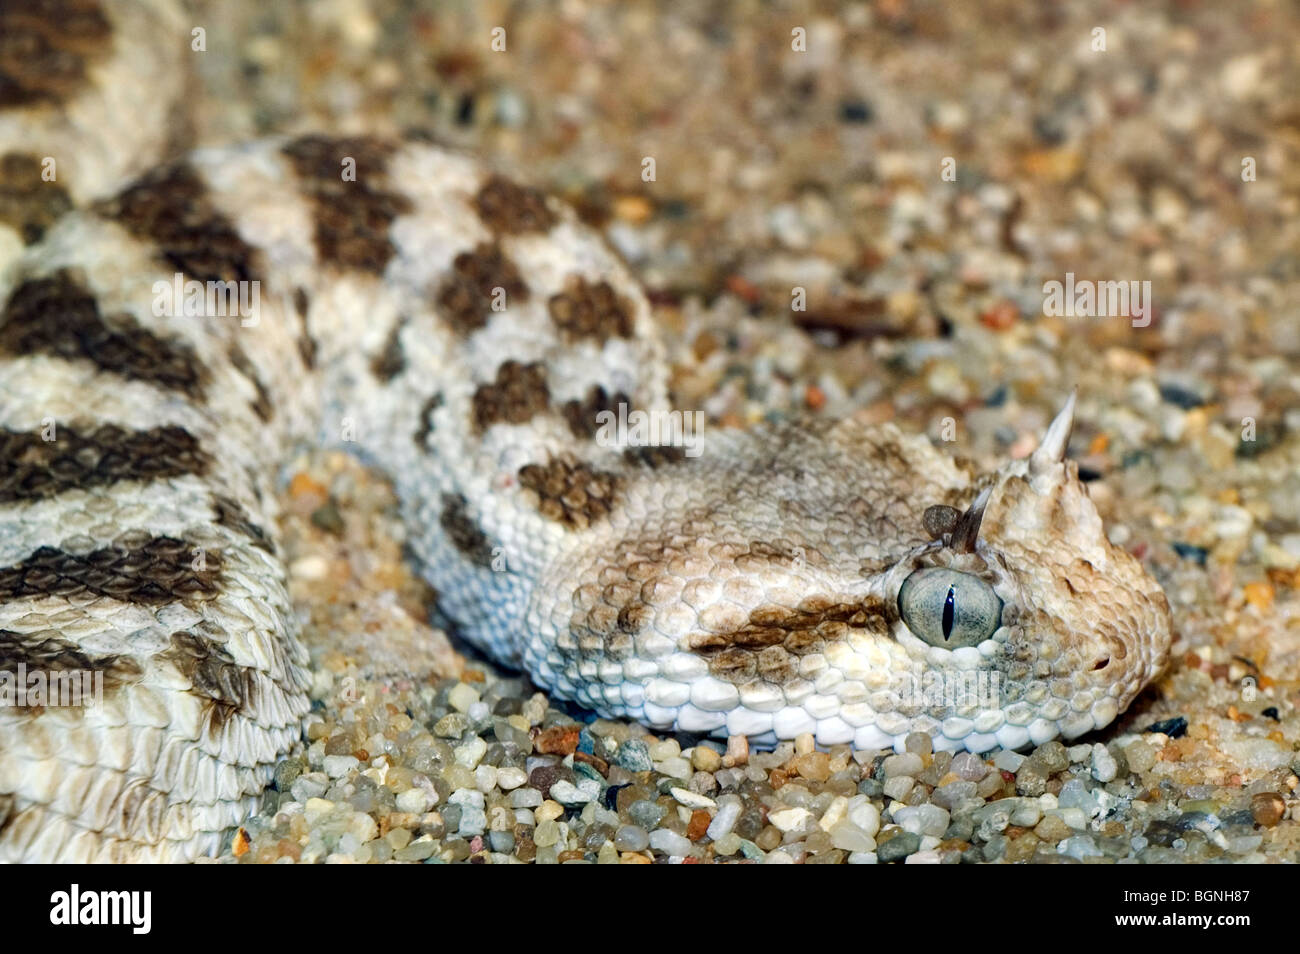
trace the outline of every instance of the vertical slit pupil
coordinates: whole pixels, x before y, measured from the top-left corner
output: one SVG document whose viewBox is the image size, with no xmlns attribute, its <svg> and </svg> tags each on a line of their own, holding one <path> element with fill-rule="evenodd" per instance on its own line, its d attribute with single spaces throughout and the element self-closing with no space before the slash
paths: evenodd
<svg viewBox="0 0 1300 954">
<path fill-rule="evenodd" d="M 950 586 L 947 592 L 942 617 L 942 628 L 945 641 L 949 639 L 953 628 L 955 611 L 955 586 Z"/>
</svg>

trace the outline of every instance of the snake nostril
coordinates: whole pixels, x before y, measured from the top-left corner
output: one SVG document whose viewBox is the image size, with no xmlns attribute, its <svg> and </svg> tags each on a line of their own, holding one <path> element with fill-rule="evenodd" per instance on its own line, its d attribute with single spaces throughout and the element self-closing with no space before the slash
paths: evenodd
<svg viewBox="0 0 1300 954">
<path fill-rule="evenodd" d="M 1094 664 L 1091 671 L 1098 671 L 1107 667 L 1110 662 L 1110 657 L 1103 657 Z"/>
</svg>

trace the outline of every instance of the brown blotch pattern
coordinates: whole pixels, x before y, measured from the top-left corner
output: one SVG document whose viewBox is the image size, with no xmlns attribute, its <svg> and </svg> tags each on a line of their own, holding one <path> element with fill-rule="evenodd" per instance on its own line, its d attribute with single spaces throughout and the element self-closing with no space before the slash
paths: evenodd
<svg viewBox="0 0 1300 954">
<path fill-rule="evenodd" d="M 257 547 L 268 553 L 275 554 L 274 542 L 264 529 L 252 521 L 245 508 L 233 498 L 220 494 L 214 494 L 212 500 L 215 522 L 219 525 L 245 536 Z"/>
<path fill-rule="evenodd" d="M 0 503 L 46 499 L 68 490 L 101 487 L 129 480 L 147 481 L 207 472 L 212 462 L 195 437 L 180 426 L 165 426 L 136 432 L 113 425 L 103 425 L 93 430 L 82 431 L 71 427 L 55 429 L 55 441 L 44 441 L 40 432 L 18 432 L 0 428 Z"/>
<path fill-rule="evenodd" d="M 387 168 L 394 146 L 384 140 L 368 138 L 337 138 L 314 135 L 291 141 L 283 149 L 301 180 L 314 212 L 314 240 L 321 262 L 341 268 L 380 275 L 396 251 L 388 234 L 393 220 L 413 209 L 410 199 L 389 188 Z M 344 180 L 344 159 L 355 160 L 355 181 Z"/>
<path fill-rule="evenodd" d="M 492 559 L 492 548 L 488 539 L 481 529 L 469 515 L 467 499 L 462 495 L 443 494 L 442 499 L 443 506 L 440 516 L 440 525 L 454 546 L 475 564 L 490 568 Z"/>
<path fill-rule="evenodd" d="M 388 383 L 405 369 L 406 363 L 400 337 L 400 335 L 406 319 L 398 319 L 389 334 L 381 351 L 371 359 L 370 372 L 381 382 Z"/>
<path fill-rule="evenodd" d="M 160 654 L 160 658 L 170 661 L 182 675 L 191 681 L 191 693 L 205 700 L 206 719 L 209 730 L 214 736 L 232 716 L 246 709 L 255 710 L 258 705 L 258 674 L 256 670 L 239 665 L 220 642 L 186 631 L 172 634 L 170 647 Z"/>
<path fill-rule="evenodd" d="M 86 84 L 88 67 L 111 50 L 111 27 L 97 0 L 42 0 L 38 3 L 19 1 L 0 3 L 0 108 L 66 101 Z"/>
<path fill-rule="evenodd" d="M 779 606 L 761 607 L 751 612 L 746 625 L 728 633 L 696 633 L 687 637 L 687 647 L 707 658 L 712 675 L 742 685 L 756 678 L 781 686 L 798 676 L 798 657 L 821 650 L 827 644 L 846 637 L 853 630 L 867 630 L 879 636 L 888 636 L 887 610 L 880 600 L 868 599 L 858 603 L 839 603 L 811 600 L 794 609 Z"/>
<path fill-rule="evenodd" d="M 10 226 L 17 230 L 26 244 L 36 243 L 58 218 L 71 209 L 72 203 L 65 189 L 56 181 L 43 181 L 41 159 L 33 155 L 18 153 L 6 153 L 0 159 L 0 222 Z"/>
<path fill-rule="evenodd" d="M 132 657 L 118 655 L 94 656 L 85 653 L 74 644 L 49 631 L 26 634 L 0 629 L 0 671 L 12 673 L 16 678 L 19 665 L 24 665 L 29 673 L 39 671 L 47 675 L 49 693 L 59 692 L 54 677 L 57 673 L 102 673 L 102 690 L 107 694 L 138 679 L 142 669 Z M 17 706 L 17 710 L 36 715 L 44 707 Z"/>
<path fill-rule="evenodd" d="M 642 465 L 652 469 L 656 469 L 688 460 L 685 447 L 673 445 L 639 445 L 626 448 L 623 453 L 624 459 L 630 463 Z"/>
<path fill-rule="evenodd" d="M 494 383 L 480 385 L 473 396 L 472 407 L 473 426 L 480 433 L 496 423 L 523 424 L 548 408 L 550 399 L 544 364 L 537 362 L 525 364 L 509 359 L 498 367 Z"/>
<path fill-rule="evenodd" d="M 481 220 L 493 232 L 511 234 L 548 231 L 555 223 L 556 219 L 548 207 L 544 195 L 536 189 L 520 186 L 498 174 L 492 174 L 474 198 L 475 208 Z"/>
<path fill-rule="evenodd" d="M 311 335 L 308 320 L 308 316 L 310 305 L 310 298 L 307 291 L 301 287 L 297 287 L 293 295 L 294 306 L 301 325 L 298 341 L 298 349 L 304 365 L 309 369 L 315 369 L 319 345 Z"/>
<path fill-rule="evenodd" d="M 550 316 L 562 333 L 572 340 L 589 339 L 602 343 L 613 337 L 629 338 L 633 331 L 633 315 L 630 303 L 616 293 L 612 286 L 603 280 L 594 284 L 579 276 L 570 278 L 564 291 L 551 297 L 548 304 Z"/>
<path fill-rule="evenodd" d="M 212 203 L 207 189 L 196 170 L 183 160 L 150 171 L 114 198 L 96 206 L 99 213 L 118 222 L 135 236 L 156 243 L 164 260 L 190 278 L 200 281 L 249 281 L 257 279 L 254 250 L 238 234 L 231 223 Z"/>
<path fill-rule="evenodd" d="M 254 386 L 255 396 L 250 405 L 255 415 L 263 422 L 269 422 L 273 416 L 274 410 L 269 391 L 257 372 L 256 367 L 240 345 L 236 344 L 229 348 L 228 353 L 232 366 Z"/>
<path fill-rule="evenodd" d="M 85 554 L 73 554 L 48 546 L 39 548 L 21 563 L 0 569 L 0 599 L 9 600 L 31 597 L 58 596 L 66 598 L 107 597 L 130 603 L 160 605 L 180 600 L 207 600 L 218 595 L 222 561 L 216 552 L 205 552 L 201 569 L 195 569 L 194 545 L 186 541 L 166 536 L 154 537 L 143 531 L 133 531 L 122 536 L 110 546 Z"/>
<path fill-rule="evenodd" d="M 482 328 L 487 322 L 492 310 L 493 290 L 499 287 L 504 289 L 507 306 L 511 303 L 528 301 L 529 290 L 518 269 L 497 244 L 482 243 L 472 251 L 458 254 L 454 260 L 451 272 L 443 281 L 437 293 L 437 303 L 442 313 L 457 332 L 463 335 Z"/>
<path fill-rule="evenodd" d="M 159 337 L 125 314 L 103 317 L 95 298 L 64 270 L 50 277 L 26 280 L 15 289 L 0 315 L 0 353 L 17 357 L 45 353 L 68 360 L 88 360 L 101 370 L 183 393 L 200 402 L 209 375 L 190 345 L 184 341 Z"/>
<path fill-rule="evenodd" d="M 421 408 L 419 416 L 419 423 L 414 435 L 414 440 L 417 447 L 422 452 L 427 450 L 427 440 L 434 428 L 432 416 L 434 411 L 443 406 L 444 400 L 441 392 L 435 392 L 424 404 Z"/>
<path fill-rule="evenodd" d="M 580 438 L 594 438 L 599 430 L 597 415 L 603 411 L 616 412 L 620 404 L 627 406 L 630 412 L 631 400 L 625 393 L 620 391 L 611 396 L 602 385 L 591 386 L 585 398 L 567 401 L 561 408 L 561 413 L 573 434 Z"/>
<path fill-rule="evenodd" d="M 569 455 L 550 459 L 546 464 L 528 464 L 518 471 L 522 486 L 536 493 L 539 499 L 538 509 L 543 516 L 574 529 L 583 529 L 607 515 L 615 502 L 620 483 L 617 475 L 599 470 Z"/>
</svg>

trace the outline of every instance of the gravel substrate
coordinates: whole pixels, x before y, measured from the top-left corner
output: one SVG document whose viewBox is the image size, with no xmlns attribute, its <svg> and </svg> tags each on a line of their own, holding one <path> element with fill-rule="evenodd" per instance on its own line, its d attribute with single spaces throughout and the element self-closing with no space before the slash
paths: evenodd
<svg viewBox="0 0 1300 954">
<path fill-rule="evenodd" d="M 1122 3 L 635 4 L 491 2 L 425 8 L 402 1 L 225 4 L 200 67 L 207 89 L 195 128 L 205 142 L 272 131 L 428 128 L 567 198 L 616 246 L 647 285 L 669 342 L 675 398 L 721 428 L 800 413 L 888 418 L 987 466 L 1029 453 L 1071 385 L 1080 392 L 1071 449 L 1114 542 L 1139 557 L 1164 586 L 1176 621 L 1171 667 L 1114 725 L 1077 743 L 984 757 L 932 755 L 919 738 L 907 754 L 810 750 L 805 739 L 746 758 L 713 742 L 649 736 L 643 728 L 556 709 L 523 680 L 468 659 L 425 622 L 433 598 L 406 569 L 390 493 L 381 479 L 337 454 L 303 457 L 284 496 L 292 577 L 313 652 L 318 710 L 303 747 L 222 860 L 949 862 L 958 861 L 1300 861 L 1296 794 L 1300 721 L 1300 120 L 1300 10 L 1286 3 Z M 1078 278 L 1152 282 L 1152 322 L 1045 315 L 1043 282 Z M 508 53 L 490 52 L 491 29 L 506 25 Z M 645 155 L 657 159 L 657 181 L 640 179 Z M 807 53 L 790 50 L 793 28 L 806 30 Z M 793 288 L 805 289 L 807 310 L 791 310 Z M 955 159 L 955 182 L 941 177 L 944 158 Z"/>
</svg>

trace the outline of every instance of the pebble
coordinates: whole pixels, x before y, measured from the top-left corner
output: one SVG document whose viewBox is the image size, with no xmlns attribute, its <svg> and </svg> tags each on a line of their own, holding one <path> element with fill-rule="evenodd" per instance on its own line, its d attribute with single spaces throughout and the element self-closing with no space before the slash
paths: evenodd
<svg viewBox="0 0 1300 954">
<path fill-rule="evenodd" d="M 614 839 L 614 845 L 620 851 L 641 851 L 647 848 L 650 843 L 649 835 L 645 829 L 634 825 L 622 825 L 617 829 Z"/>
<path fill-rule="evenodd" d="M 770 824 L 774 826 L 782 832 L 787 832 L 804 829 L 809 822 L 815 819 L 810 811 L 804 808 L 788 808 L 782 810 L 769 813 L 768 820 Z"/>
<path fill-rule="evenodd" d="M 1256 824 L 1266 828 L 1273 828 L 1280 822 L 1285 813 L 1285 802 L 1281 795 L 1275 792 L 1266 792 L 1252 796 L 1251 805 L 1251 812 Z"/>
<path fill-rule="evenodd" d="M 512 791 L 527 783 L 527 775 L 523 770 L 513 767 L 504 767 L 497 770 L 496 783 L 503 791 Z"/>
<path fill-rule="evenodd" d="M 1012 750 L 1002 750 L 994 757 L 993 764 L 996 769 L 1009 772 L 1016 773 L 1026 760 L 1026 757 Z"/>
<path fill-rule="evenodd" d="M 692 751 L 691 756 L 691 766 L 698 772 L 714 773 L 722 767 L 722 755 L 707 745 L 696 745 Z"/>
<path fill-rule="evenodd" d="M 533 788 L 518 788 L 510 793 L 510 803 L 512 808 L 521 809 L 537 808 L 543 804 L 544 798 L 541 792 Z"/>
<path fill-rule="evenodd" d="M 913 779 L 924 767 L 921 757 L 915 753 L 909 752 L 904 754 L 892 755 L 885 759 L 882 767 L 887 780 L 905 776 Z"/>
<path fill-rule="evenodd" d="M 326 755 L 324 759 L 323 766 L 326 773 L 331 778 L 341 778 L 346 776 L 351 772 L 359 767 L 359 760 L 351 755 Z"/>
<path fill-rule="evenodd" d="M 540 847 L 549 847 L 555 845 L 559 838 L 559 825 L 552 819 L 547 819 L 539 822 L 533 831 L 533 842 Z"/>
<path fill-rule="evenodd" d="M 919 835 L 942 836 L 947 830 L 950 819 L 949 811 L 932 804 L 896 807 L 892 813 L 894 821 L 906 831 Z"/>
<path fill-rule="evenodd" d="M 899 801 L 905 800 L 915 785 L 914 780 L 908 776 L 900 776 L 886 781 L 883 787 L 883 794 L 887 797 Z"/>
<path fill-rule="evenodd" d="M 898 861 L 919 850 L 921 845 L 921 839 L 919 835 L 909 832 L 903 832 L 877 845 L 876 852 L 878 859 L 881 863 L 888 863 Z"/>
<path fill-rule="evenodd" d="M 717 803 L 712 799 L 705 796 L 680 787 L 672 787 L 669 792 L 679 804 L 694 809 L 717 809 Z"/>
<path fill-rule="evenodd" d="M 1061 818 L 1054 815 L 1047 815 L 1034 828 L 1034 832 L 1041 840 L 1054 844 L 1070 836 L 1072 832 L 1070 828 Z"/>
<path fill-rule="evenodd" d="M 470 741 L 454 749 L 454 756 L 457 764 L 471 771 L 476 768 L 486 753 L 488 747 L 486 741 L 479 737 L 475 737 Z"/>
<path fill-rule="evenodd" d="M 470 837 L 483 834 L 487 828 L 487 818 L 482 808 L 472 805 L 462 806 L 462 811 L 458 829 L 458 834 L 462 837 Z"/>
<path fill-rule="evenodd" d="M 398 794 L 396 804 L 398 811 L 415 814 L 422 814 L 429 806 L 429 797 L 421 788 L 410 788 Z"/>
<path fill-rule="evenodd" d="M 1118 764 L 1115 758 L 1103 744 L 1097 742 L 1092 748 L 1092 762 L 1091 773 L 1093 778 L 1102 783 L 1108 783 L 1114 780 L 1118 774 Z"/>
<path fill-rule="evenodd" d="M 619 747 L 615 755 L 615 763 L 630 772 L 647 772 L 653 770 L 653 763 L 646 743 L 638 739 L 624 741 Z"/>
<path fill-rule="evenodd" d="M 988 766 L 981 757 L 969 752 L 960 752 L 955 755 L 950 766 L 950 771 L 961 779 L 972 782 L 977 782 L 988 774 Z"/>
<path fill-rule="evenodd" d="M 1069 837 L 1059 843 L 1057 849 L 1058 853 L 1081 860 L 1090 857 L 1100 857 L 1104 854 L 1098 846 L 1091 835 L 1083 834 Z"/>
<path fill-rule="evenodd" d="M 556 801 L 550 800 L 546 800 L 535 810 L 534 814 L 536 818 L 543 822 L 548 821 L 552 821 L 563 816 L 564 812 L 562 805 Z"/>
<path fill-rule="evenodd" d="M 1136 740 L 1123 749 L 1130 768 L 1134 773 L 1141 774 L 1149 772 L 1156 762 L 1156 754 L 1154 748 L 1143 740 Z"/>
<path fill-rule="evenodd" d="M 456 684 L 448 694 L 447 701 L 457 712 L 466 713 L 472 705 L 480 700 L 480 693 L 469 684 L 461 682 Z"/>
<path fill-rule="evenodd" d="M 827 753 L 816 751 L 798 755 L 794 761 L 794 767 L 801 777 L 808 780 L 818 782 L 825 782 L 830 776 L 830 758 Z"/>
<path fill-rule="evenodd" d="M 657 829 L 649 834 L 649 844 L 652 849 L 668 855 L 684 857 L 690 854 L 691 848 L 691 842 L 683 836 L 669 829 Z"/>
<path fill-rule="evenodd" d="M 664 775 L 681 779 L 690 779 L 693 770 L 689 761 L 679 756 L 674 756 L 656 762 L 656 768 Z"/>
<path fill-rule="evenodd" d="M 565 780 L 559 780 L 550 787 L 550 797 L 564 805 L 574 806 L 591 802 L 598 794 L 594 795 L 588 790 Z"/>
<path fill-rule="evenodd" d="M 1063 771 L 1069 767 L 1070 761 L 1065 746 L 1058 741 L 1053 740 L 1045 743 L 1037 748 L 1028 760 L 1035 765 L 1040 774 L 1047 776 Z"/>
<path fill-rule="evenodd" d="M 639 800 L 634 802 L 629 806 L 628 815 L 634 822 L 646 829 L 654 829 L 666 814 L 666 809 L 653 801 L 647 800 Z"/>
<path fill-rule="evenodd" d="M 324 795 L 328 787 L 328 781 L 323 773 L 309 773 L 298 777 L 292 784 L 290 791 L 294 800 L 304 804 L 311 799 Z"/>
</svg>

